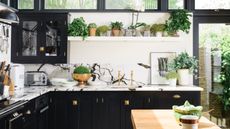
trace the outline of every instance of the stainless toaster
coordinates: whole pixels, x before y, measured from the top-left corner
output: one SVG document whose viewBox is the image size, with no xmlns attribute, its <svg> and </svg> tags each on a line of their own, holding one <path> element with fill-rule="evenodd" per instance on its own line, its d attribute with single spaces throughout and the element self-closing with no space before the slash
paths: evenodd
<svg viewBox="0 0 230 129">
<path fill-rule="evenodd" d="M 45 72 L 41 71 L 29 71 L 25 73 L 25 85 L 28 86 L 47 86 L 48 82 L 48 76 Z"/>
</svg>

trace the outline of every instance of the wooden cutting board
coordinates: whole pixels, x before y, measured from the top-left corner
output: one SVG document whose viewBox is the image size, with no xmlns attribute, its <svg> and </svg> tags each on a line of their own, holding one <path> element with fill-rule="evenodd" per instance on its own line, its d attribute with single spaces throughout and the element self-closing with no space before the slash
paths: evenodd
<svg viewBox="0 0 230 129">
<path fill-rule="evenodd" d="M 172 110 L 132 110 L 131 114 L 132 120 L 132 122 L 134 129 L 182 129 L 182 128 L 177 122 L 174 116 L 174 114 Z M 222 129 L 215 124 L 210 121 L 206 118 L 205 117 L 201 117 L 201 118 L 199 121 L 199 129 Z"/>
</svg>

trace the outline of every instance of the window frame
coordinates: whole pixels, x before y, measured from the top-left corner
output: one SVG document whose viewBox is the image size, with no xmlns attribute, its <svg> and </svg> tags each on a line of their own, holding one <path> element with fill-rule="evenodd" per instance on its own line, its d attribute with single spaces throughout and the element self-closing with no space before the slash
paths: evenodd
<svg viewBox="0 0 230 129">
<path fill-rule="evenodd" d="M 188 0 L 183 0 L 184 4 L 183 5 L 183 9 L 187 9 L 188 7 Z M 169 0 L 167 0 L 167 8 L 169 11 L 176 10 L 178 9 L 169 9 Z"/>
<path fill-rule="evenodd" d="M 199 12 L 210 12 L 208 13 L 213 12 L 221 12 L 230 11 L 230 7 L 229 9 L 196 9 L 196 0 L 192 0 L 193 2 L 193 6 L 194 6 L 193 10 Z"/>
</svg>

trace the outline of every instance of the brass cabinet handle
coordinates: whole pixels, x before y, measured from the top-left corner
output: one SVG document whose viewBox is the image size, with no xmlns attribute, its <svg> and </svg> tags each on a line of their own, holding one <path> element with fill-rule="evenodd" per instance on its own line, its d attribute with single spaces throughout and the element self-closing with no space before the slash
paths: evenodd
<svg viewBox="0 0 230 129">
<path fill-rule="evenodd" d="M 130 105 L 130 101 L 129 100 L 125 100 L 124 103 L 125 106 L 129 106 Z"/>
<path fill-rule="evenodd" d="M 96 98 L 96 102 L 97 104 L 99 100 L 97 99 L 99 98 Z"/>
<path fill-rule="evenodd" d="M 78 101 L 77 100 L 73 100 L 72 103 L 73 106 L 77 106 L 78 105 Z"/>
<path fill-rule="evenodd" d="M 182 97 L 180 95 L 176 94 L 172 97 L 175 99 L 180 99 Z"/>
<path fill-rule="evenodd" d="M 45 47 L 40 47 L 40 52 L 44 52 L 45 51 Z"/>
<path fill-rule="evenodd" d="M 151 103 L 151 99 L 149 97 L 148 99 L 148 103 Z"/>
<path fill-rule="evenodd" d="M 29 110 L 27 110 L 25 114 L 27 115 L 31 115 L 31 111 Z"/>
<path fill-rule="evenodd" d="M 104 103 L 104 98 L 102 98 L 102 103 Z"/>
</svg>

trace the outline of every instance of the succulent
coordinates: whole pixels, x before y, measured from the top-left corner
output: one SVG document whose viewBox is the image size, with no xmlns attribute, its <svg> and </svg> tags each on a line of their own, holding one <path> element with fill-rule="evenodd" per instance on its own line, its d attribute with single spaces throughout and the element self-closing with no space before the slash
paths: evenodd
<svg viewBox="0 0 230 129">
<path fill-rule="evenodd" d="M 155 34 L 157 32 L 163 32 L 164 31 L 166 26 L 164 25 L 166 24 L 153 24 L 150 29 L 151 33 Z"/>
<path fill-rule="evenodd" d="M 110 29 L 109 26 L 105 25 L 101 25 L 103 26 L 99 26 L 97 29 L 97 32 L 100 33 L 105 33 Z"/>
<path fill-rule="evenodd" d="M 74 71 L 75 74 L 89 74 L 90 73 L 90 69 L 87 67 L 83 66 L 79 66 L 75 68 Z"/>
<path fill-rule="evenodd" d="M 177 72 L 175 71 L 172 71 L 168 72 L 165 76 L 165 77 L 167 80 L 172 79 L 177 79 L 179 76 Z"/>
<path fill-rule="evenodd" d="M 91 28 L 97 28 L 97 25 L 94 23 L 90 23 L 88 26 L 89 30 Z"/>
<path fill-rule="evenodd" d="M 121 22 L 115 21 L 117 22 L 111 22 L 111 27 L 112 29 L 121 30 L 123 27 L 123 23 Z"/>
</svg>

